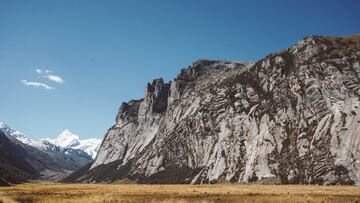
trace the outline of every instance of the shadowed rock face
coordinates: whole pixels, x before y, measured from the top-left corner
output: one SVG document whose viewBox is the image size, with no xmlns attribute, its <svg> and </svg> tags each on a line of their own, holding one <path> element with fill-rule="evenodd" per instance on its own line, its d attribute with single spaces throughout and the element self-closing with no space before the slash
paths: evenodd
<svg viewBox="0 0 360 203">
<path fill-rule="evenodd" d="M 131 101 L 120 108 L 116 124 L 108 130 L 96 159 L 89 170 L 75 177 L 71 181 L 97 182 L 102 181 L 109 182 L 124 178 L 129 178 L 140 183 L 210 183 L 222 181 L 238 182 L 322 184 L 360 184 L 360 37 L 330 37 L 312 36 L 304 39 L 287 49 L 269 56 L 255 63 L 199 60 L 186 69 L 182 69 L 178 77 L 170 84 L 164 84 L 161 78 L 146 87 L 145 99 Z M 108 172 L 99 176 L 100 171 Z"/>
<path fill-rule="evenodd" d="M 146 95 L 144 96 L 149 97 L 150 97 L 152 101 L 151 100 L 152 106 L 152 112 L 157 113 L 162 113 L 166 111 L 167 107 L 168 100 L 169 94 L 170 84 L 166 84 L 164 83 L 162 78 L 154 80 L 153 80 L 152 84 L 148 83 L 147 88 Z"/>
<path fill-rule="evenodd" d="M 0 132 L 0 186 L 5 186 L 11 183 L 18 183 L 23 182 L 29 179 L 39 178 L 37 177 L 41 176 L 29 162 L 26 158 L 27 158 L 27 154 L 25 150 L 18 144 L 13 143 L 1 130 Z"/>
</svg>

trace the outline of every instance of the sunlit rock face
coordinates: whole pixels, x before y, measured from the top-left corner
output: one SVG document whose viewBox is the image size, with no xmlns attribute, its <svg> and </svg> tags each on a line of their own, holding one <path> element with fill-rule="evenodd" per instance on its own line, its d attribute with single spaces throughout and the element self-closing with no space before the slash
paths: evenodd
<svg viewBox="0 0 360 203">
<path fill-rule="evenodd" d="M 116 119 L 116 124 L 108 130 L 95 161 L 87 172 L 74 177 L 72 181 L 97 182 L 109 182 L 126 178 L 141 183 L 190 183 L 194 184 L 224 182 L 290 183 L 311 184 L 360 184 L 360 36 L 330 37 L 312 36 L 304 39 L 289 48 L 269 56 L 255 63 L 199 60 L 186 69 L 182 69 L 180 74 L 171 83 L 165 83 L 159 78 L 146 86 L 144 99 L 130 101 L 122 104 Z"/>
</svg>

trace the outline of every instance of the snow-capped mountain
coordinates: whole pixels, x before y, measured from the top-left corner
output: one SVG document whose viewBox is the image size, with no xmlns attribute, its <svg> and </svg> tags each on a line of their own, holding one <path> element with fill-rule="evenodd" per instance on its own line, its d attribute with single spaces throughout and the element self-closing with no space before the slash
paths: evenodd
<svg viewBox="0 0 360 203">
<path fill-rule="evenodd" d="M 31 139 L 26 136 L 22 133 L 8 126 L 4 123 L 0 121 L 0 130 L 4 132 L 5 134 L 10 135 L 18 140 L 23 143 L 37 148 L 40 147 L 41 147 L 42 144 L 39 142 Z"/>
<path fill-rule="evenodd" d="M 86 152 L 81 149 L 68 148 L 56 145 L 46 140 L 41 140 L 39 141 L 31 139 L 22 133 L 8 126 L 4 123 L 0 121 L 0 131 L 6 135 L 8 141 L 18 147 L 28 162 L 40 176 L 36 176 L 39 178 L 46 179 L 57 179 L 62 178 L 69 173 L 78 169 L 91 162 L 92 160 L 91 156 Z M 16 152 L 10 152 L 13 153 L 18 153 Z"/>
<path fill-rule="evenodd" d="M 41 139 L 39 141 L 31 139 L 22 133 L 8 126 L 4 123 L 0 121 L 0 130 L 9 135 L 10 135 L 18 140 L 23 143 L 42 150 L 48 150 L 53 149 L 57 147 L 60 147 L 64 149 L 76 149 L 84 151 L 87 154 L 94 159 L 95 159 L 102 140 L 93 138 L 80 140 L 79 136 L 74 134 L 67 129 L 60 133 L 58 137 L 54 139 L 50 138 Z"/>
<path fill-rule="evenodd" d="M 95 159 L 101 143 L 101 141 L 102 140 L 93 138 L 89 139 L 85 139 L 81 140 L 78 135 L 76 135 L 71 132 L 67 129 L 66 129 L 61 133 L 59 134 L 57 138 L 54 139 L 50 138 L 43 139 L 42 141 L 46 140 L 47 141 L 61 147 L 66 148 L 78 149 L 83 151 L 89 155 L 93 159 Z"/>
</svg>

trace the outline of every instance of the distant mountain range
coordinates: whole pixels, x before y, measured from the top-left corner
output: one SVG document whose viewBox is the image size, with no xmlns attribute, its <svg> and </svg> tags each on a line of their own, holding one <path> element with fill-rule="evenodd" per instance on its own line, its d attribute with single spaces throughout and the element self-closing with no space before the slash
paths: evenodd
<svg viewBox="0 0 360 203">
<path fill-rule="evenodd" d="M 72 172 L 77 170 L 87 164 L 92 162 L 96 155 L 100 145 L 101 140 L 95 139 L 80 140 L 79 136 L 72 134 L 69 130 L 65 130 L 55 139 L 46 138 L 39 141 L 31 139 L 22 133 L 8 126 L 0 121 L 0 178 L 5 182 L 15 183 L 33 179 L 60 180 Z"/>
<path fill-rule="evenodd" d="M 42 142 L 47 141 L 57 146 L 64 148 L 78 149 L 83 151 L 89 155 L 92 159 L 95 159 L 101 143 L 101 140 L 93 138 L 89 139 L 85 139 L 81 140 L 78 135 L 72 134 L 69 130 L 65 129 L 56 139 L 46 138 L 41 140 Z"/>
</svg>

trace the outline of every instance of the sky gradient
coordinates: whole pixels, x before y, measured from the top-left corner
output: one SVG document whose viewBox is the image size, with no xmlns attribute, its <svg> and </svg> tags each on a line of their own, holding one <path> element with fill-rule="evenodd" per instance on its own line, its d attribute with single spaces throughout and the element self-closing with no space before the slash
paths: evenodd
<svg viewBox="0 0 360 203">
<path fill-rule="evenodd" d="M 162 77 L 166 80 L 172 80 L 179 72 L 181 68 L 188 66 L 197 59 L 245 60 L 256 61 L 273 52 L 286 48 L 307 35 L 347 35 L 360 33 L 360 0 L 304 0 L 300 1 L 284 0 L 243 1 L 221 0 L 131 0 L 127 1 L 115 0 L 94 1 L 90 0 L 0 0 L 0 120 L 35 139 L 47 137 L 54 137 L 64 129 L 68 129 L 84 138 L 102 138 L 108 128 L 112 126 L 118 109 L 121 102 L 143 97 L 145 84 L 155 78 Z"/>
</svg>

